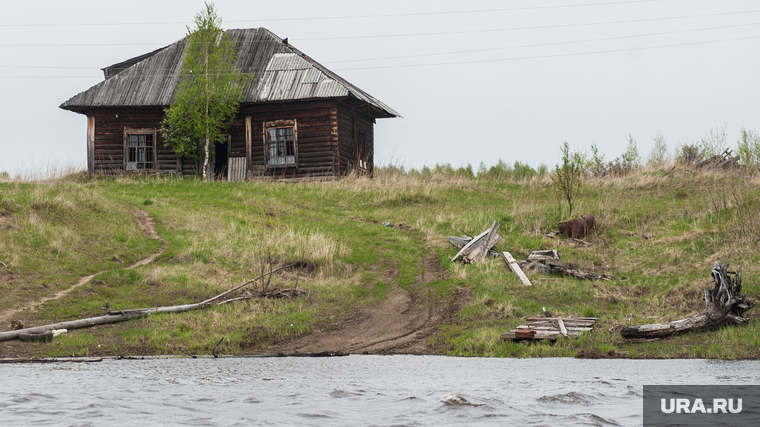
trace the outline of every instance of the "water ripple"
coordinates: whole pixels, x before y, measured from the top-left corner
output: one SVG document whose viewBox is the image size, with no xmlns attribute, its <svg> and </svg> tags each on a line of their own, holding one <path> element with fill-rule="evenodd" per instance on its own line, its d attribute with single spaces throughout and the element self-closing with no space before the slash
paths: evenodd
<svg viewBox="0 0 760 427">
<path fill-rule="evenodd" d="M 722 362 L 698 360 L 667 361 L 546 359 L 471 359 L 429 356 L 351 356 L 342 358 L 298 358 L 150 359 L 130 361 L 108 360 L 94 364 L 0 366 L 0 426 L 33 425 L 91 425 L 115 427 L 125 425 L 247 426 L 252 425 L 358 425 L 381 426 L 405 425 L 635 426 L 642 424 L 641 404 L 643 384 L 735 383 L 750 384 L 757 382 L 757 375 L 747 376 L 746 372 L 758 372 L 758 361 Z M 454 389 L 468 404 L 445 404 L 440 399 Z"/>
</svg>

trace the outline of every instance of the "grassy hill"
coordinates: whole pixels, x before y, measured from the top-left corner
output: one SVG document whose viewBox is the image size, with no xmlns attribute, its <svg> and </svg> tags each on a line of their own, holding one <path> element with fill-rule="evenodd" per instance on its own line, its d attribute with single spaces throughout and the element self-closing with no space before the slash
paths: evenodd
<svg viewBox="0 0 760 427">
<path fill-rule="evenodd" d="M 0 262 L 1 311 L 23 306 L 70 286 L 85 275 L 106 271 L 66 296 L 15 316 L 35 325 L 98 315 L 105 302 L 120 309 L 182 304 L 203 300 L 280 265 L 296 265 L 276 275 L 268 286 L 307 289 L 309 296 L 290 300 L 249 300 L 182 314 L 160 315 L 137 321 L 69 332 L 50 344 L 0 343 L 0 356 L 16 354 L 58 355 L 207 353 L 224 336 L 218 351 L 227 354 L 270 353 L 278 344 L 336 321 L 340 316 L 383 301 L 393 287 L 412 289 L 446 305 L 456 299 L 458 312 L 438 325 L 434 334 L 425 337 L 430 354 L 524 357 L 572 356 L 582 349 L 614 350 L 635 357 L 758 358 L 760 345 L 757 308 L 749 311 L 750 325 L 690 334 L 654 342 L 626 343 L 617 331 L 627 324 L 664 323 L 703 310 L 702 290 L 711 286 L 710 271 L 716 259 L 743 270 L 745 290 L 755 302 L 760 294 L 760 193 L 757 180 L 734 173 L 712 173 L 676 168 L 633 173 L 624 177 L 586 178 L 574 212 L 596 215 L 598 229 L 584 240 L 592 245 L 579 247 L 564 239 L 545 236 L 569 215 L 546 176 L 477 178 L 454 171 L 405 172 L 391 167 L 378 171 L 375 178 L 306 183 L 251 182 L 247 183 L 205 182 L 191 179 L 134 177 L 89 179 L 80 174 L 42 183 L 0 182 Z M 449 262 L 457 250 L 447 242 L 447 235 L 479 234 L 497 219 L 504 240 L 495 248 L 523 259 L 535 249 L 558 249 L 562 259 L 617 278 L 607 283 L 528 273 L 534 286 L 525 288 L 500 259 L 488 259 L 473 266 Z M 599 316 L 592 333 L 551 343 L 524 344 L 501 341 L 498 336 L 544 308 L 562 316 Z M 134 206 L 149 212 L 164 243 L 148 237 L 134 220 Z M 423 282 L 417 280 L 431 268 L 425 260 L 434 257 L 446 272 Z M 164 252 L 151 264 L 127 270 L 124 266 L 164 248 Z"/>
</svg>

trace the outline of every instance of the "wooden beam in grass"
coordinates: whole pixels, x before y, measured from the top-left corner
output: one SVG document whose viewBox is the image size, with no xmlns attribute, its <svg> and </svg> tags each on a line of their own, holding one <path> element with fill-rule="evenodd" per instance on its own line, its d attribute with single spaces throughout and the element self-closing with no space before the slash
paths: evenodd
<svg viewBox="0 0 760 427">
<path fill-rule="evenodd" d="M 503 252 L 503 255 L 507 263 L 510 268 L 520 279 L 523 284 L 527 286 L 532 286 L 532 284 L 526 276 L 515 260 L 509 252 Z"/>
</svg>

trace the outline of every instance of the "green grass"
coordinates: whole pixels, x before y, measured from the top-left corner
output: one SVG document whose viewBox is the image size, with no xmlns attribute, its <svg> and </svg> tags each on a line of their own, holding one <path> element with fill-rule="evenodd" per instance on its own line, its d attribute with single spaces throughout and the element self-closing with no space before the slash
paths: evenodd
<svg viewBox="0 0 760 427">
<path fill-rule="evenodd" d="M 424 270 L 423 256 L 434 249 L 449 278 L 428 283 L 422 290 L 449 300 L 456 289 L 466 289 L 471 296 L 452 323 L 443 325 L 429 345 L 430 351 L 463 356 L 532 357 L 569 356 L 590 347 L 627 353 L 629 357 L 683 357 L 758 358 L 757 308 L 749 312 L 753 322 L 746 326 L 681 336 L 656 342 L 632 344 L 621 339 L 618 330 L 629 323 L 664 323 L 702 310 L 701 290 L 710 286 L 709 273 L 715 259 L 742 267 L 746 292 L 756 301 L 759 293 L 760 192 L 757 183 L 731 174 L 701 174 L 687 170 L 657 171 L 635 174 L 625 178 L 587 179 L 576 205 L 579 213 L 596 215 L 599 228 L 586 239 L 592 246 L 572 246 L 564 239 L 544 237 L 567 217 L 547 177 L 520 181 L 472 178 L 452 173 L 418 174 L 379 170 L 376 179 L 346 179 L 334 182 L 289 184 L 273 182 L 228 183 L 169 178 L 72 179 L 42 184 L 0 184 L 0 258 L 10 268 L 0 270 L 0 290 L 8 293 L 0 308 L 16 306 L 72 284 L 79 276 L 109 270 L 62 300 L 46 303 L 35 316 L 36 323 L 101 314 L 100 308 L 107 300 L 111 307 L 132 308 L 181 304 L 205 299 L 272 267 L 299 262 L 298 286 L 310 292 L 310 297 L 289 301 L 249 301 L 191 313 L 158 316 L 110 330 L 91 332 L 98 340 L 73 342 L 82 331 L 73 331 L 46 352 L 75 353 L 100 343 L 100 350 L 171 354 L 206 353 L 224 336 L 219 351 L 228 354 L 263 352 L 274 343 L 308 331 L 336 315 L 385 298 L 392 284 L 408 288 Z M 495 249 L 522 259 L 535 249 L 558 249 L 563 260 L 618 278 L 610 282 L 588 282 L 528 273 L 534 287 L 524 287 L 499 258 L 465 266 L 448 261 L 457 251 L 446 241 L 447 235 L 478 234 L 497 219 L 503 240 Z M 543 307 L 559 315 L 600 317 L 594 331 L 579 338 L 530 345 L 501 341 L 499 335 L 541 312 Z M 158 250 L 160 243 L 147 237 L 134 223 L 133 205 L 148 212 L 156 221 L 157 232 L 167 241 L 166 252 L 150 265 L 124 271 L 122 266 Z M 273 286 L 294 287 L 297 273 L 276 275 Z"/>
</svg>

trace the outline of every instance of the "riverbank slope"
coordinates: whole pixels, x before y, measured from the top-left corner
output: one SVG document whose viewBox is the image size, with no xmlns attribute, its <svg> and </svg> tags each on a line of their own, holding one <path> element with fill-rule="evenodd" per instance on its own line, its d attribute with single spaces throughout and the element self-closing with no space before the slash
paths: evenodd
<svg viewBox="0 0 760 427">
<path fill-rule="evenodd" d="M 743 269 L 745 290 L 755 302 L 760 294 L 757 244 L 760 239 L 760 194 L 757 181 L 732 173 L 706 173 L 674 168 L 632 174 L 626 177 L 587 179 L 573 213 L 594 214 L 599 228 L 579 244 L 546 234 L 569 216 L 546 177 L 527 180 L 477 179 L 453 173 L 405 173 L 396 169 L 380 170 L 374 180 L 349 178 L 332 182 L 292 183 L 262 182 L 234 183 L 146 177 L 89 179 L 79 175 L 44 183 L 0 183 L 0 259 L 7 267 L 0 266 L 0 313 L 9 313 L 29 326 L 100 315 L 107 301 L 111 310 L 183 304 L 200 301 L 281 265 L 294 265 L 255 285 L 259 288 L 300 288 L 309 294 L 295 299 L 250 299 L 183 314 L 160 315 L 125 323 L 72 331 L 47 344 L 0 342 L 0 356 L 47 356 L 145 354 L 209 354 L 221 338 L 217 354 L 257 354 L 331 351 L 525 357 L 569 356 L 593 348 L 633 358 L 666 357 L 758 358 L 758 309 L 749 310 L 750 324 L 651 342 L 629 343 L 621 339 L 619 329 L 629 324 L 668 322 L 702 310 L 702 290 L 711 287 L 710 270 L 715 259 Z M 495 220 L 499 221 L 503 241 L 495 248 L 523 259 L 535 249 L 557 249 L 562 258 L 587 270 L 615 276 L 609 283 L 527 273 L 534 286 L 525 288 L 500 258 L 466 266 L 449 261 L 457 250 L 447 242 L 448 235 L 479 234 Z M 501 341 L 499 335 L 541 312 L 543 307 L 557 315 L 599 317 L 593 331 L 576 338 L 528 345 Z M 134 216 L 143 211 L 156 222 L 148 227 Z M 157 254 L 151 262 L 128 269 L 131 264 Z M 70 290 L 82 277 L 97 274 L 78 288 Z M 60 297 L 36 304 L 66 290 Z"/>
</svg>

